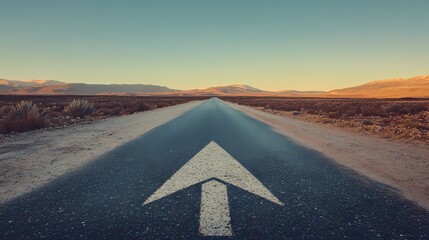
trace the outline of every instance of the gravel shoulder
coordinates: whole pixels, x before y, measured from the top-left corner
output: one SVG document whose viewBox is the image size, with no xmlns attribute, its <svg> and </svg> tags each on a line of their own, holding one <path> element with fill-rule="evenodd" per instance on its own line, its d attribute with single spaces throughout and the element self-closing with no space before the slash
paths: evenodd
<svg viewBox="0 0 429 240">
<path fill-rule="evenodd" d="M 187 103 L 120 117 L 111 118 L 80 125 L 50 130 L 41 130 L 10 136 L 0 140 L 0 204 L 28 192 L 67 172 L 78 168 L 100 155 L 138 137 L 152 129 L 165 123 L 177 117 L 200 104 L 201 101 Z"/>
<path fill-rule="evenodd" d="M 368 135 L 364 135 L 346 131 L 346 130 L 324 125 L 319 123 L 308 122 L 261 111 L 251 107 L 235 104 L 227 103 L 232 107 L 243 112 L 249 116 L 264 122 L 274 127 L 275 130 L 303 145 L 320 152 L 341 165 L 354 170 L 363 175 L 368 177 L 373 180 L 386 184 L 398 190 L 398 192 L 406 198 L 413 201 L 429 210 L 429 149 L 428 145 L 411 144 L 397 140 L 390 140 Z"/>
</svg>

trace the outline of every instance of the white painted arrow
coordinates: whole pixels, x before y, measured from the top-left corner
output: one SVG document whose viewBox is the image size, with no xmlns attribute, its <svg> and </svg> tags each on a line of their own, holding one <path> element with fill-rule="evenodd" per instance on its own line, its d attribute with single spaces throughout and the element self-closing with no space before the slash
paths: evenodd
<svg viewBox="0 0 429 240">
<path fill-rule="evenodd" d="M 142 204 L 145 205 L 183 189 L 187 188 L 198 183 L 210 180 L 202 185 L 202 191 L 200 211 L 200 225 L 199 230 L 201 235 L 206 236 L 232 236 L 232 229 L 230 220 L 228 199 L 227 192 L 227 187 L 223 182 L 228 183 L 280 205 L 283 205 L 265 186 L 236 160 L 217 144 L 212 141 L 181 168 Z"/>
</svg>

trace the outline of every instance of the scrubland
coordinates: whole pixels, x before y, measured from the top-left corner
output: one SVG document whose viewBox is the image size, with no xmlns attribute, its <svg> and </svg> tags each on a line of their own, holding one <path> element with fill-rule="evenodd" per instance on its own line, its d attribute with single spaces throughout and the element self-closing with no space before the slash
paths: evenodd
<svg viewBox="0 0 429 240">
<path fill-rule="evenodd" d="M 0 133 L 12 133 L 29 131 L 41 128 L 56 128 L 117 116 L 129 115 L 135 113 L 185 103 L 191 101 L 205 99 L 200 97 L 154 97 L 132 96 L 34 96 L 2 95 L 0 98 Z"/>
<path fill-rule="evenodd" d="M 351 131 L 376 135 L 380 137 L 429 143 L 429 99 L 337 99 L 315 98 L 279 98 L 257 97 L 223 97 L 224 100 L 243 105 L 252 106 L 264 111 L 308 121 L 320 123 L 342 128 Z"/>
</svg>

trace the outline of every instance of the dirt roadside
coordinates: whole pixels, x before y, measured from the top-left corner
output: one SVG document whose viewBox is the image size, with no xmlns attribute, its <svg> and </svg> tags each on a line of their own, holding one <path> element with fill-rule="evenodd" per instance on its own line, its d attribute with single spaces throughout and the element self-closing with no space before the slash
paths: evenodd
<svg viewBox="0 0 429 240">
<path fill-rule="evenodd" d="M 251 107 L 228 103 L 232 107 L 243 112 L 249 116 L 273 126 L 276 131 L 291 138 L 297 142 L 310 148 L 319 151 L 339 164 L 352 169 L 374 180 L 391 186 L 398 190 L 400 194 L 422 206 L 429 210 L 429 146 L 425 145 L 419 145 L 407 143 L 396 140 L 390 140 L 377 137 L 349 132 L 342 129 L 324 125 L 319 123 L 308 122 L 277 115 L 261 111 Z"/>
<path fill-rule="evenodd" d="M 0 204 L 32 190 L 67 172 L 82 166 L 98 156 L 139 136 L 177 117 L 200 104 L 201 101 L 187 103 L 120 117 L 116 117 L 60 129 L 46 130 L 41 130 L 10 136 L 0 141 Z"/>
</svg>

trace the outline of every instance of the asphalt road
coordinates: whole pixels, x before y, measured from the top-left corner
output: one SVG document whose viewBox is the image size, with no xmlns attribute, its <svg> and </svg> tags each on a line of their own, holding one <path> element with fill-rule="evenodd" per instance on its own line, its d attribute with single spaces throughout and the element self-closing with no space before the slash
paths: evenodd
<svg viewBox="0 0 429 240">
<path fill-rule="evenodd" d="M 0 206 L 0 239 L 213 239 L 221 238 L 244 239 L 429 239 L 429 213 L 411 202 L 403 199 L 386 186 L 375 183 L 336 165 L 317 152 L 298 145 L 291 140 L 273 131 L 270 127 L 231 108 L 218 99 L 211 99 L 179 117 L 104 155 L 82 168 L 59 178 L 39 189 Z M 207 181 L 198 183 L 143 205 L 166 182 L 212 141 L 234 159 L 224 156 L 226 164 L 233 164 L 235 160 L 254 177 L 253 182 L 260 181 L 268 192 L 265 197 L 244 189 L 246 182 L 234 177 L 216 180 L 206 168 L 210 163 L 196 162 L 190 167 L 194 173 L 184 172 L 180 178 L 212 177 Z M 220 198 L 225 203 L 223 196 L 227 196 L 231 230 L 228 237 L 204 237 L 200 228 L 200 206 L 202 199 L 202 189 L 208 190 L 204 193 L 205 199 Z M 224 215 L 228 212 L 224 208 L 204 215 Z M 208 149 L 208 155 L 200 155 L 201 160 L 211 154 Z"/>
</svg>

